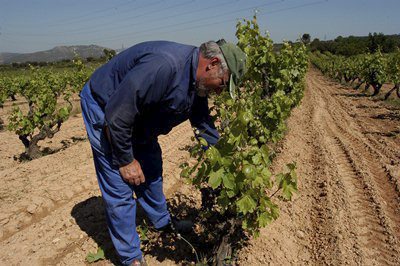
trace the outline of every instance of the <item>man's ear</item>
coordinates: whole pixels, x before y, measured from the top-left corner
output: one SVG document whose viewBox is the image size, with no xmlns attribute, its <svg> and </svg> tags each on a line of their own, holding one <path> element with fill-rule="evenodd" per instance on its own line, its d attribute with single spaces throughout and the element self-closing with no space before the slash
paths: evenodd
<svg viewBox="0 0 400 266">
<path fill-rule="evenodd" d="M 217 67 L 220 65 L 220 59 L 216 57 L 214 57 L 210 59 L 208 67 L 210 69 Z"/>
</svg>

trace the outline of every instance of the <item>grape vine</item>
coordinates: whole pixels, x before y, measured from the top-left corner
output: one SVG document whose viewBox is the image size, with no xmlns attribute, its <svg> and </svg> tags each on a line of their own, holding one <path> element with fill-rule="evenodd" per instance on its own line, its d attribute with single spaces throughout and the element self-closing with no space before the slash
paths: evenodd
<svg viewBox="0 0 400 266">
<path fill-rule="evenodd" d="M 201 138 L 198 145 L 191 150 L 191 156 L 197 159 L 197 163 L 193 165 L 183 164 L 182 176 L 189 178 L 194 185 L 202 190 L 211 190 L 213 197 L 208 197 L 208 202 L 203 202 L 203 207 L 202 215 L 208 216 L 211 210 L 216 211 L 229 221 L 230 225 L 228 232 L 233 232 L 238 227 L 255 236 L 259 235 L 259 229 L 266 226 L 278 217 L 279 209 L 275 199 L 290 200 L 297 188 L 296 163 L 287 164 L 288 172 L 273 175 L 270 169 L 274 154 L 273 145 L 283 138 L 286 127 L 285 120 L 290 114 L 291 109 L 299 103 L 303 95 L 304 79 L 308 64 L 306 49 L 303 44 L 290 45 L 286 42 L 278 54 L 273 51 L 273 43 L 268 35 L 263 36 L 260 32 L 256 16 L 250 21 L 238 22 L 236 34 L 238 41 L 238 45 L 247 55 L 248 72 L 243 80 L 239 95 L 236 100 L 230 99 L 228 93 L 224 93 L 215 99 L 215 117 L 221 136 L 218 143 L 204 151 L 204 147 L 208 146 L 205 140 Z"/>
</svg>

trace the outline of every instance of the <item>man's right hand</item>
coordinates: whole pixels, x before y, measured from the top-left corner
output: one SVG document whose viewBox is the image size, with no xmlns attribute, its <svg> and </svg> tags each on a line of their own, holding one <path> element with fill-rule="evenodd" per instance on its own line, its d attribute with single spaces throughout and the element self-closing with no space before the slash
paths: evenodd
<svg viewBox="0 0 400 266">
<path fill-rule="evenodd" d="M 119 170 L 122 177 L 125 181 L 133 185 L 140 185 L 140 184 L 145 182 L 145 178 L 140 165 L 138 161 L 135 158 L 130 164 L 120 167 Z"/>
</svg>

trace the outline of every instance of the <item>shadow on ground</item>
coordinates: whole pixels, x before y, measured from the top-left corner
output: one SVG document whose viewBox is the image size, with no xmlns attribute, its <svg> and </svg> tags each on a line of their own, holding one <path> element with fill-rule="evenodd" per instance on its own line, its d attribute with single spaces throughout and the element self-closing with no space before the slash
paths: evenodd
<svg viewBox="0 0 400 266">
<path fill-rule="evenodd" d="M 78 137 L 74 136 L 69 139 L 63 140 L 60 142 L 62 146 L 58 148 L 52 149 L 48 147 L 44 147 L 44 148 L 40 150 L 40 155 L 36 158 L 39 158 L 59 152 L 68 148 L 80 142 L 87 141 L 87 137 Z M 18 155 L 14 155 L 14 160 L 21 162 L 28 161 L 32 160 L 26 152 L 24 152 Z"/>
<path fill-rule="evenodd" d="M 375 119 L 384 120 L 400 120 L 400 113 L 392 112 L 387 113 L 379 114 L 371 116 L 371 118 Z"/>
<path fill-rule="evenodd" d="M 141 245 L 144 255 L 150 255 L 162 264 L 166 259 L 182 265 L 194 264 L 201 262 L 207 264 L 212 260 L 215 247 L 221 242 L 220 233 L 225 229 L 218 226 L 224 218 L 217 215 L 213 215 L 208 219 L 202 221 L 198 219 L 199 207 L 198 201 L 193 197 L 181 194 L 174 194 L 168 201 L 168 205 L 171 215 L 179 219 L 190 220 L 194 222 L 195 226 L 191 232 L 183 234 L 184 240 L 176 235 L 166 232 L 158 232 L 150 226 L 142 208 L 138 206 L 136 219 L 138 231 L 142 241 Z M 72 210 L 71 214 L 75 219 L 80 228 L 100 246 L 104 251 L 106 259 L 116 265 L 120 265 L 118 258 L 108 233 L 103 201 L 101 197 L 92 197 L 75 205 Z M 235 239 L 233 243 L 238 243 L 240 239 L 247 239 L 239 229 L 235 234 Z"/>
<path fill-rule="evenodd" d="M 78 226 L 90 237 L 104 250 L 106 259 L 110 260 L 114 265 L 119 265 L 119 261 L 116 253 L 112 244 L 111 239 L 108 233 L 104 208 L 102 197 L 98 196 L 89 198 L 81 202 L 76 204 L 72 209 L 71 214 L 74 218 Z"/>
<path fill-rule="evenodd" d="M 331 95 L 338 96 L 342 96 L 354 98 L 363 98 L 370 97 L 371 95 L 364 93 L 335 93 Z"/>
<path fill-rule="evenodd" d="M 178 264 L 187 264 L 196 263 L 197 260 L 192 248 L 186 242 L 172 234 L 166 233 L 161 233 L 153 229 L 146 218 L 142 208 L 138 205 L 137 214 L 137 220 L 142 242 L 142 250 L 145 255 L 150 255 L 161 263 L 166 260 L 173 261 Z M 89 198 L 79 203 L 74 206 L 71 213 L 79 227 L 101 247 L 104 251 L 106 259 L 110 261 L 115 265 L 121 265 L 108 233 L 104 208 L 102 197 L 98 196 Z M 198 213 L 198 209 L 194 208 L 195 202 L 183 195 L 174 195 L 168 203 L 171 214 L 182 219 L 194 219 Z M 197 251 L 199 257 L 208 257 L 202 251 L 204 248 L 204 238 L 208 236 L 200 236 L 193 231 L 183 237 L 193 245 Z"/>
</svg>

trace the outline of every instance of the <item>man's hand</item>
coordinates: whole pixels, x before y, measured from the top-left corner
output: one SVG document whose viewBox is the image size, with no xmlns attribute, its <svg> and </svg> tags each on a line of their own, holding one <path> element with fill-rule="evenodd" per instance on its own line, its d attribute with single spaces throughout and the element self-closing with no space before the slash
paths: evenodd
<svg viewBox="0 0 400 266">
<path fill-rule="evenodd" d="M 138 161 L 135 158 L 130 164 L 120 167 L 119 170 L 121 175 L 125 181 L 133 185 L 140 185 L 140 184 L 145 182 L 145 178 L 140 165 Z"/>
</svg>

